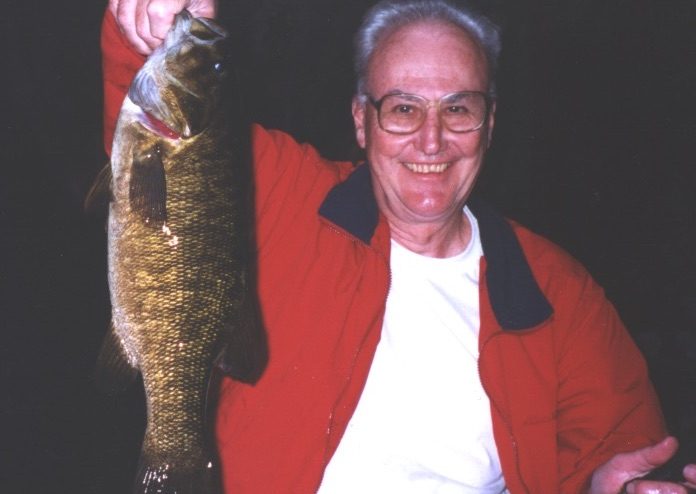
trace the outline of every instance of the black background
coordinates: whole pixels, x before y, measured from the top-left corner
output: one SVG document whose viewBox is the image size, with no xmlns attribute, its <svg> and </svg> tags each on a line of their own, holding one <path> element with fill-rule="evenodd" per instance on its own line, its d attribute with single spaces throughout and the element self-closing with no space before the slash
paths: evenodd
<svg viewBox="0 0 696 494">
<path fill-rule="evenodd" d="M 605 289 L 647 357 L 671 430 L 683 440 L 685 452 L 696 459 L 696 267 L 693 229 L 696 224 L 696 97 L 696 3 L 692 0 L 536 0 L 482 1 L 506 27 L 500 73 L 497 126 L 479 191 L 509 216 L 554 240 L 585 264 Z M 137 386 L 114 400 L 96 392 L 89 376 L 109 319 L 104 225 L 82 213 L 82 199 L 105 158 L 101 142 L 101 82 L 98 37 L 103 5 L 98 2 L 24 2 L 6 1 L 2 18 L 2 59 L 0 221 L 1 376 L 0 492 L 129 493 L 144 427 L 142 394 Z M 244 54 L 239 67 L 254 82 L 248 102 L 256 121 L 290 131 L 296 138 L 314 143 L 327 157 L 356 159 L 349 109 L 352 86 L 351 35 L 369 1 L 273 0 L 247 2 L 225 2 L 222 15 L 239 33 Z"/>
</svg>

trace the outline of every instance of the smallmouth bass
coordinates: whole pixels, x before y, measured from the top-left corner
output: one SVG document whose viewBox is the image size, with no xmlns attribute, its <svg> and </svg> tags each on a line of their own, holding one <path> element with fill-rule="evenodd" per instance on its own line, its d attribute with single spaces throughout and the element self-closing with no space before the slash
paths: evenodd
<svg viewBox="0 0 696 494">
<path fill-rule="evenodd" d="M 112 327 L 101 351 L 97 380 L 111 389 L 123 378 L 142 373 L 147 409 L 147 424 L 134 490 L 136 494 L 194 494 L 221 492 L 215 450 L 206 427 L 206 401 L 212 369 L 216 366 L 239 380 L 254 383 L 262 374 L 268 355 L 256 295 L 252 172 L 251 168 L 249 126 L 241 116 L 241 97 L 231 78 L 226 31 L 211 19 L 193 18 L 184 10 L 176 19 L 163 44 L 154 51 L 134 79 L 119 115 L 112 151 L 109 182 L 111 190 L 108 225 L 108 274 L 112 308 Z"/>
</svg>

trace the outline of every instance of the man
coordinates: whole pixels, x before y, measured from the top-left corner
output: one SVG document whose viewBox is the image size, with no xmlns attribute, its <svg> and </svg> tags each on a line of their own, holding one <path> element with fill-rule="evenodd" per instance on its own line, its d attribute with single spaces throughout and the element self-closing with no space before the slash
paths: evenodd
<svg viewBox="0 0 696 494">
<path fill-rule="evenodd" d="M 500 44 L 497 29 L 485 18 L 443 1 L 383 1 L 369 12 L 358 35 L 358 92 L 352 105 L 357 141 L 366 150 L 368 165 L 325 162 L 310 146 L 298 144 L 285 134 L 254 127 L 253 136 L 256 184 L 260 298 L 270 346 L 270 364 L 255 387 L 228 379 L 222 384 L 216 432 L 227 492 L 507 492 L 550 493 L 687 492 L 681 484 L 636 480 L 669 459 L 677 449 L 675 438 L 665 437 L 659 408 L 643 360 L 602 292 L 579 265 L 550 243 L 468 199 L 491 140 L 495 114 L 493 73 Z M 125 91 L 142 58 L 160 43 L 177 12 L 186 7 L 195 15 L 215 16 L 212 0 L 112 0 L 103 28 L 107 144 Z M 696 464 L 685 468 L 686 480 L 696 485 Z"/>
</svg>

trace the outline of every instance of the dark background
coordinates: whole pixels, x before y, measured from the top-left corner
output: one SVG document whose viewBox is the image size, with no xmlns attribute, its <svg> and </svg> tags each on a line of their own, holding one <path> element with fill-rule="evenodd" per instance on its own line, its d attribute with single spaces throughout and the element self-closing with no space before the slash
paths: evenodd
<svg viewBox="0 0 696 494">
<path fill-rule="evenodd" d="M 696 2 L 692 0 L 557 0 L 496 0 L 483 3 L 507 26 L 499 80 L 499 100 L 494 142 L 479 188 L 500 210 L 560 244 L 586 265 L 604 287 L 646 355 L 672 431 L 681 437 L 686 453 L 696 460 L 696 266 L 692 231 L 696 223 L 696 116 Z M 144 427 L 142 394 L 137 386 L 114 400 L 96 392 L 90 377 L 109 318 L 104 225 L 82 214 L 82 200 L 95 174 L 106 161 L 101 144 L 101 84 L 98 34 L 103 5 L 98 2 L 22 2 L 9 0 L 1 20 L 2 45 L 0 224 L 1 376 L 0 492 L 129 493 Z M 223 16 L 239 29 L 245 54 L 239 65 L 254 83 L 249 103 L 256 120 L 311 142 L 329 157 L 357 157 L 348 109 L 352 86 L 350 38 L 368 1 L 282 0 L 245 1 L 225 2 Z"/>
</svg>

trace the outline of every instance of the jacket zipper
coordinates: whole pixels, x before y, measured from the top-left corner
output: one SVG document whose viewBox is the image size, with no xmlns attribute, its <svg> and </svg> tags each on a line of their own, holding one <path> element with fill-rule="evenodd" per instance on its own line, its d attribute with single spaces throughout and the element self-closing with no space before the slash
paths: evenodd
<svg viewBox="0 0 696 494">
<path fill-rule="evenodd" d="M 496 410 L 506 427 L 512 448 L 515 466 L 518 478 L 523 488 L 527 494 L 531 493 L 521 474 L 519 463 L 519 457 L 517 440 L 513 433 L 511 424 L 509 422 L 506 415 L 502 413 L 502 409 L 494 399 L 488 388 L 484 379 L 482 379 L 481 368 L 481 362 L 483 354 L 487 346 L 492 340 L 498 336 L 504 335 L 503 331 L 499 331 L 490 336 L 481 346 L 481 349 L 477 363 L 477 368 L 479 379 L 483 388 L 489 399 L 491 404 Z"/>
<path fill-rule="evenodd" d="M 375 248 L 346 232 L 336 227 L 331 223 L 325 220 L 322 220 L 329 229 L 333 232 L 348 239 L 353 243 L 359 243 L 364 245 L 375 253 L 383 262 L 387 270 L 388 280 L 384 297 L 384 303 L 386 306 L 386 300 L 391 287 L 392 277 L 388 261 L 384 255 Z M 326 469 L 331 459 L 328 454 L 329 444 L 335 423 L 335 416 L 332 410 L 328 418 L 328 425 L 326 431 L 326 442 L 322 474 L 318 484 L 314 492 L 317 492 L 321 486 Z M 359 346 L 353 355 L 351 367 L 345 384 L 340 396 L 342 396 L 352 377 L 358 357 L 363 347 Z M 384 307 L 382 313 L 382 318 L 384 315 Z"/>
</svg>

